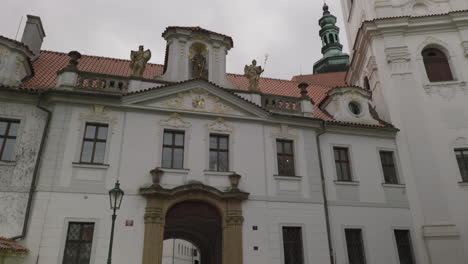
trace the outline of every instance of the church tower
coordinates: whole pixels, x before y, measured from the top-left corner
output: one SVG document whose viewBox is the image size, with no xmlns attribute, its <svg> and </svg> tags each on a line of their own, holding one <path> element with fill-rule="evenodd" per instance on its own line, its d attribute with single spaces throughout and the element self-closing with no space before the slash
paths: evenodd
<svg viewBox="0 0 468 264">
<path fill-rule="evenodd" d="M 349 55 L 342 52 L 343 47 L 339 39 L 339 33 L 340 29 L 336 26 L 337 18 L 330 13 L 328 5 L 324 4 L 323 9 L 323 15 L 319 22 L 321 29 L 319 33 L 322 41 L 322 50 L 323 58 L 316 62 L 313 69 L 314 74 L 318 73 L 333 72 L 346 71 L 349 63 Z"/>
<path fill-rule="evenodd" d="M 343 11 L 352 59 L 346 78 L 348 84 L 363 86 L 372 92 L 372 106 L 382 119 L 395 125 L 400 131 L 397 140 L 398 152 L 413 219 L 413 239 L 418 263 L 444 264 L 449 263 L 468 263 L 468 211 L 466 207 L 468 200 L 468 173 L 464 167 L 465 159 L 459 153 L 468 150 L 468 71 L 468 11 L 468 1 L 464 0 L 353 0 L 341 0 Z"/>
</svg>

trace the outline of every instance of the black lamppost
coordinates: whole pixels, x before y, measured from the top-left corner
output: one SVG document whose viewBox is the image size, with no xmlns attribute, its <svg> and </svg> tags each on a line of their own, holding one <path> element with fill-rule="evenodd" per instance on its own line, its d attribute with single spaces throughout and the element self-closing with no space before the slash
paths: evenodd
<svg viewBox="0 0 468 264">
<path fill-rule="evenodd" d="M 110 205 L 111 209 L 113 210 L 112 221 L 112 226 L 110 240 L 109 250 L 107 264 L 111 264 L 112 250 L 113 243 L 114 231 L 116 216 L 116 212 L 120 207 L 124 193 L 120 188 L 120 184 L 119 181 L 117 181 L 114 188 L 109 191 Z"/>
</svg>

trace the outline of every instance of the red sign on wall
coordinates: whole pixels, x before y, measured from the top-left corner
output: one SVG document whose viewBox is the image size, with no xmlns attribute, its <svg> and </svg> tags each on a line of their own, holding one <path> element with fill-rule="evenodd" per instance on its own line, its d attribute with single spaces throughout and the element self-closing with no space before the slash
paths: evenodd
<svg viewBox="0 0 468 264">
<path fill-rule="evenodd" d="M 125 222 L 125 226 L 133 226 L 134 224 L 134 220 L 126 220 Z"/>
</svg>

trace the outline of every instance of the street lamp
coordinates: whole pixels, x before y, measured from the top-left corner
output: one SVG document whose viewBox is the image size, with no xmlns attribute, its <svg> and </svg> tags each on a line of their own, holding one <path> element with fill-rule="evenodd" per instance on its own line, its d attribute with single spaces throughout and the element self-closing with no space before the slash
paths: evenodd
<svg viewBox="0 0 468 264">
<path fill-rule="evenodd" d="M 116 210 L 120 209 L 120 207 L 124 193 L 120 188 L 120 184 L 119 181 L 117 181 L 114 188 L 109 191 L 110 205 L 111 210 L 113 210 L 112 221 L 112 227 L 111 231 L 110 240 L 109 250 L 107 264 L 111 264 L 112 250 L 113 243 L 114 231 L 116 216 Z"/>
</svg>

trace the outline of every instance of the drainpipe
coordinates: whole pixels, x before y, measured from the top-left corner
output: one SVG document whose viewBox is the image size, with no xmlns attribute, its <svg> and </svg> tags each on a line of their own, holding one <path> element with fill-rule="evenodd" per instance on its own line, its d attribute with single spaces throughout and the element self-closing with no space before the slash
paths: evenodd
<svg viewBox="0 0 468 264">
<path fill-rule="evenodd" d="M 36 161 L 33 173 L 32 181 L 30 187 L 28 199 L 23 227 L 21 235 L 17 236 L 11 238 L 11 240 L 23 239 L 26 235 L 28 227 L 34 193 L 36 189 L 36 185 L 39 172 L 40 164 L 42 160 L 42 156 L 44 151 L 45 143 L 49 130 L 52 113 L 51 111 L 40 105 L 43 98 L 44 92 L 40 92 L 36 107 L 43 111 L 47 113 L 46 122 L 44 128 L 40 145 Z"/>
<path fill-rule="evenodd" d="M 329 250 L 330 264 L 334 264 L 334 252 L 331 234 L 331 227 L 329 209 L 328 205 L 328 201 L 326 191 L 326 185 L 323 167 L 323 163 L 322 159 L 320 143 L 320 136 L 326 133 L 325 130 L 325 123 L 323 120 L 321 123 L 321 128 L 320 132 L 316 134 L 317 149 L 320 169 L 321 184 L 322 188 L 322 192 L 324 203 L 324 211 L 326 223 L 326 227 L 328 242 Z"/>
</svg>

